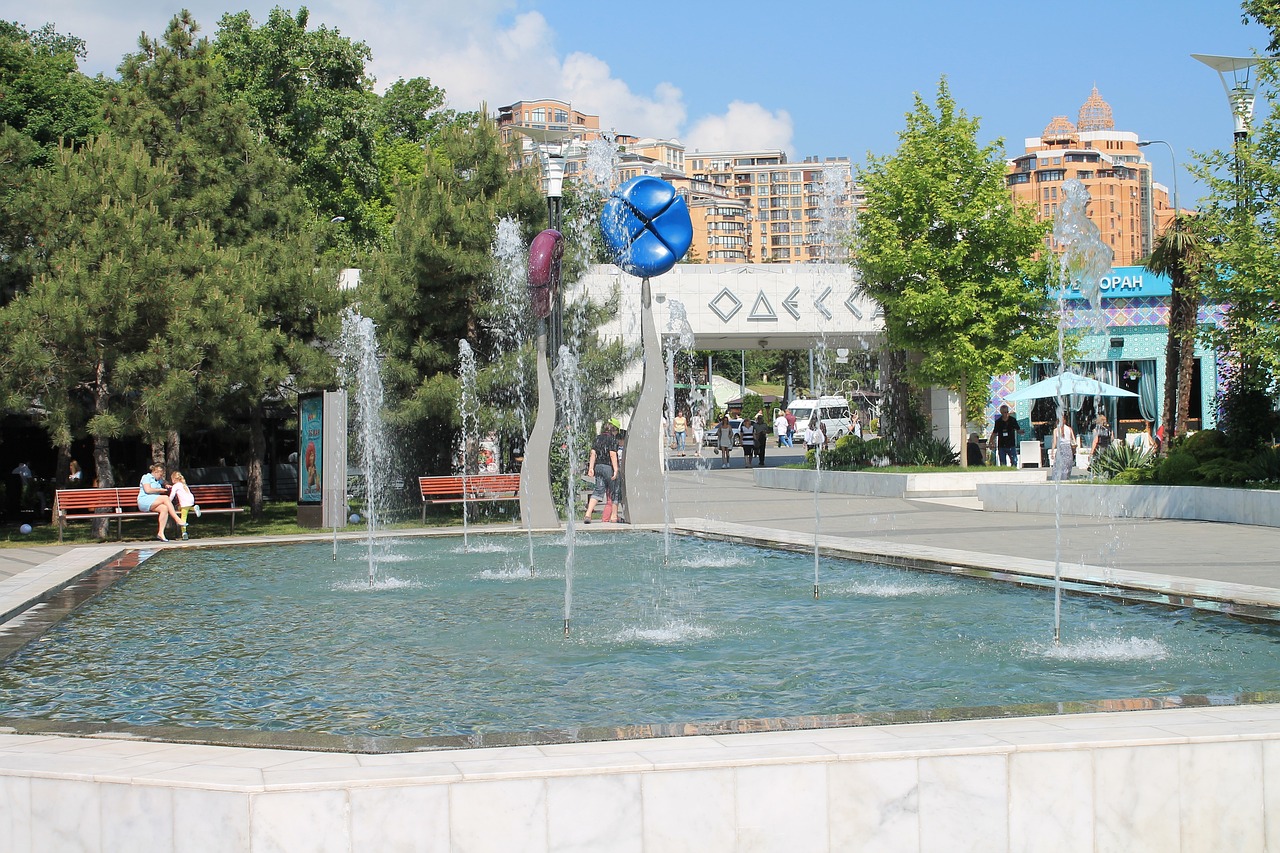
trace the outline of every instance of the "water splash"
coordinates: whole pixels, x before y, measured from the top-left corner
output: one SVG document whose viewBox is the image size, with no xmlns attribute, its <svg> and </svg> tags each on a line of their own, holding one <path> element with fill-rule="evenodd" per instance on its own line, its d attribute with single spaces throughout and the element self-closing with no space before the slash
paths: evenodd
<svg viewBox="0 0 1280 853">
<path fill-rule="evenodd" d="M 1160 661 L 1169 658 L 1170 648 L 1155 638 L 1128 637 L 1079 639 L 1068 643 L 1059 643 L 1030 652 L 1054 660 L 1094 662 Z"/>
<path fill-rule="evenodd" d="M 479 443 L 478 426 L 478 408 L 476 400 L 476 366 L 474 352 L 466 340 L 459 341 L 459 378 L 460 390 L 458 406 L 461 426 L 461 440 L 460 469 L 464 498 L 468 492 L 467 476 L 478 471 Z M 464 548 L 470 548 L 468 503 L 465 499 L 461 501 L 463 524 Z"/>
<path fill-rule="evenodd" d="M 1101 281 L 1111 271 L 1113 251 L 1102 242 L 1099 228 L 1087 217 L 1087 207 L 1090 197 L 1087 189 L 1079 179 L 1070 179 L 1063 184 L 1064 199 L 1054 218 L 1053 237 L 1062 250 L 1058 258 L 1058 374 L 1066 371 L 1065 343 L 1067 323 L 1066 310 L 1066 294 L 1071 290 L 1079 290 L 1091 306 L 1087 313 L 1089 327 L 1098 336 L 1106 332 L 1106 317 L 1101 308 Z M 1061 477 L 1055 476 L 1054 645 L 1061 643 L 1061 560 L 1062 542 L 1061 519 Z M 1055 425 L 1067 410 L 1065 397 L 1057 397 L 1055 409 Z M 1061 458 L 1064 442 L 1056 450 L 1059 457 L 1059 468 L 1064 464 Z M 1074 458 L 1074 449 L 1066 445 L 1067 452 Z"/>
<path fill-rule="evenodd" d="M 815 235 L 819 249 L 819 260 L 830 269 L 831 265 L 846 263 L 848 256 L 852 225 L 848 211 L 846 178 L 847 169 L 835 165 L 824 167 L 819 192 L 817 231 Z M 835 281 L 835 275 L 816 275 L 814 279 L 813 305 L 819 337 L 811 349 L 811 381 L 810 396 L 819 402 L 826 391 L 829 363 L 827 324 L 834 317 L 827 301 L 832 297 Z M 820 497 L 823 447 L 815 451 L 815 468 L 813 496 L 814 515 L 813 566 L 813 598 L 820 598 L 820 551 L 821 515 Z M 815 409 L 815 416 L 821 413 L 820 403 Z"/>
<path fill-rule="evenodd" d="M 376 536 L 381 524 L 383 512 L 382 502 L 386 484 L 382 473 L 394 470 L 383 418 L 384 391 L 379 362 L 379 349 L 374 321 L 360 314 L 355 306 L 348 306 L 341 314 L 339 377 L 354 407 L 354 448 L 363 476 L 360 487 L 364 501 L 366 532 L 366 556 L 369 587 L 376 584 Z"/>
<path fill-rule="evenodd" d="M 675 394 L 676 377 L 675 359 L 678 352 L 692 349 L 695 339 L 683 302 L 669 298 L 667 302 L 668 309 L 667 330 L 663 337 L 666 350 L 666 376 L 667 422 L 670 429 L 677 413 Z M 671 528 L 669 482 L 669 466 L 666 452 L 662 453 L 663 496 L 664 564 L 670 562 L 671 546 Z"/>
<path fill-rule="evenodd" d="M 559 390 L 558 399 L 562 401 L 561 422 L 564 428 L 569 461 L 566 467 L 567 516 L 565 541 L 566 545 L 564 611 L 564 635 L 569 637 L 572 613 L 573 577 L 576 554 L 577 483 L 579 470 L 576 458 L 582 428 L 581 387 L 578 358 L 567 346 L 561 346 L 555 370 L 555 380 Z"/>
<path fill-rule="evenodd" d="M 532 380 L 530 342 L 534 336 L 530 327 L 529 294 L 527 286 L 528 252 L 522 236 L 520 223 L 508 217 L 498 221 L 491 253 L 493 261 L 493 281 L 499 311 L 491 326 L 499 351 L 516 354 L 509 376 L 509 386 L 514 392 L 514 413 L 518 421 L 522 447 L 527 449 L 529 438 L 530 407 L 526 390 Z M 531 520 L 526 516 L 525 523 L 530 575 L 534 570 L 534 547 Z"/>
</svg>

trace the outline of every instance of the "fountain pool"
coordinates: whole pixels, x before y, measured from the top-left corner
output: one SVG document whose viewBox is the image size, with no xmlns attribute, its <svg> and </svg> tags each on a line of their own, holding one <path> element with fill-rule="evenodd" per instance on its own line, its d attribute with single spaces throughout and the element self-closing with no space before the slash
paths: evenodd
<svg viewBox="0 0 1280 853">
<path fill-rule="evenodd" d="M 577 539 L 574 633 L 567 639 L 560 632 L 564 574 L 550 569 L 566 548 L 563 536 L 536 538 L 540 573 L 529 577 L 525 536 L 448 537 L 401 538 L 370 588 L 361 551 L 349 546 L 334 562 L 328 543 L 161 552 L 8 660 L 0 673 L 0 701 L 7 717 L 131 726 L 311 733 L 343 737 L 440 738 L 441 743 L 522 733 L 525 742 L 604 738 L 606 729 L 633 726 L 640 732 L 714 721 L 830 716 L 847 725 L 847 716 L 968 707 L 1165 698 L 1194 694 L 1228 702 L 1243 692 L 1277 689 L 1274 659 L 1280 628 L 1207 613 L 1073 596 L 1063 604 L 1064 644 L 1052 644 L 1052 592 L 837 559 L 824 560 L 824 596 L 812 599 L 805 554 L 677 536 L 667 567 L 658 535 L 598 533 Z"/>
</svg>

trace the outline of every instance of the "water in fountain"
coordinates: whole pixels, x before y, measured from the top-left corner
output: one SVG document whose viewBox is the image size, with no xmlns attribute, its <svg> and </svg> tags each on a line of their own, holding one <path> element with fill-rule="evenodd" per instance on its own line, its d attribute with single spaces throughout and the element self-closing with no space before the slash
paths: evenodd
<svg viewBox="0 0 1280 853">
<path fill-rule="evenodd" d="M 554 375 L 559 392 L 558 399 L 562 401 L 561 422 L 565 431 L 565 438 L 569 458 L 566 467 L 566 480 L 567 508 L 564 609 L 563 624 L 565 637 L 569 636 L 572 612 L 573 578 L 576 556 L 576 533 L 578 460 L 579 444 L 582 429 L 581 386 L 577 356 L 566 346 L 561 345 Z"/>
<path fill-rule="evenodd" d="M 467 494 L 467 479 L 470 474 L 479 472 L 475 469 L 479 456 L 479 448 L 478 409 L 476 399 L 476 365 L 474 353 L 468 342 L 464 339 L 459 341 L 459 378 L 460 390 L 458 407 L 460 416 L 462 449 L 460 459 L 463 495 Z M 462 500 L 464 548 L 469 548 L 469 517 L 467 507 L 467 500 Z"/>
<path fill-rule="evenodd" d="M 384 395 L 375 325 L 372 320 L 361 315 L 353 305 L 343 310 L 340 343 L 340 378 L 354 407 L 354 448 L 361 472 L 366 530 L 366 555 L 369 585 L 376 584 L 376 535 L 380 526 L 385 482 L 378 475 L 394 470 L 382 415 L 384 403 Z"/>
<path fill-rule="evenodd" d="M 492 250 L 495 296 L 499 311 L 490 326 L 499 352 L 514 354 L 514 362 L 510 365 L 510 386 L 515 394 L 514 409 L 519 425 L 522 447 L 528 446 L 530 405 L 525 391 L 530 381 L 530 316 L 527 284 L 528 252 L 521 234 L 520 223 L 507 216 L 498 222 Z M 534 573 L 534 551 L 531 525 L 526 524 L 530 575 Z"/>
<path fill-rule="evenodd" d="M 166 551 L 148 560 L 119 585 L 10 658 L 0 676 L 0 701 L 6 716 L 159 725 L 412 736 L 541 730 L 556 735 L 579 726 L 722 720 L 1041 702 L 1201 694 L 1201 702 L 1222 702 L 1245 690 L 1275 690 L 1278 625 L 1237 621 L 1216 612 L 1169 610 L 1091 596 L 1068 597 L 1064 610 L 1080 627 L 1078 642 L 1061 650 L 1046 641 L 1049 590 L 827 558 L 823 604 L 803 607 L 805 555 L 677 536 L 672 562 L 683 570 L 661 608 L 653 607 L 653 535 L 608 533 L 579 549 L 574 643 L 558 636 L 559 578 L 550 571 L 515 585 L 489 551 L 455 552 L 453 538 L 422 537 L 403 543 L 402 583 L 373 593 L 350 583 L 350 561 L 330 565 L 325 542 Z M 497 535 L 489 543 L 509 554 L 523 550 L 522 537 Z M 557 537 L 538 537 L 543 566 L 561 547 Z"/>
<path fill-rule="evenodd" d="M 818 243 L 821 253 L 820 262 L 828 269 L 847 262 L 850 237 L 850 223 L 842 201 L 847 196 L 846 169 L 835 166 L 823 168 L 819 198 Z M 821 418 L 821 398 L 826 393 L 829 359 L 827 336 L 827 321 L 832 319 L 831 308 L 828 303 L 836 283 L 834 275 L 820 275 L 814 277 L 813 304 L 819 337 L 811 351 L 813 378 L 810 394 L 818 402 L 814 411 Z M 820 537 L 821 529 L 820 490 L 822 475 L 822 448 L 815 451 L 815 474 L 813 480 L 814 528 L 813 553 L 813 597 L 820 598 Z"/>
<path fill-rule="evenodd" d="M 1060 374 L 1066 371 L 1065 342 L 1067 324 L 1066 295 L 1071 289 L 1079 290 L 1089 304 L 1084 320 L 1088 330 L 1100 336 L 1107 328 L 1105 315 L 1101 307 L 1101 281 L 1110 273 L 1113 256 L 1112 250 L 1102 242 L 1099 227 L 1088 218 L 1087 207 L 1090 197 L 1087 189 L 1079 179 L 1070 179 L 1063 184 L 1063 200 L 1054 218 L 1053 238 L 1062 250 L 1058 258 L 1058 369 Z M 1055 543 L 1054 574 L 1055 580 L 1054 643 L 1061 643 L 1061 478 L 1055 473 Z M 1059 397 L 1056 404 L 1055 424 L 1067 410 L 1065 398 Z M 1061 461 L 1064 445 L 1060 443 L 1056 450 L 1059 460 L 1058 468 L 1069 472 L 1071 463 Z M 1074 450 L 1067 445 L 1066 450 L 1074 460 Z"/>
</svg>

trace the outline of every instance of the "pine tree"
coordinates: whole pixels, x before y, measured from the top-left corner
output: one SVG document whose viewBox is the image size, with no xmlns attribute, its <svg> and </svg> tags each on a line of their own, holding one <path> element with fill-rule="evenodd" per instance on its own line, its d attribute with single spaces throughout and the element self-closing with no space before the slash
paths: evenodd
<svg viewBox="0 0 1280 853">
<path fill-rule="evenodd" d="M 397 209 L 394 242 L 375 263 L 367 278 L 377 297 L 371 303 L 362 300 L 362 309 L 377 321 L 384 353 L 384 375 L 393 404 L 392 416 L 414 458 L 405 461 L 426 470 L 447 470 L 449 463 L 452 426 L 457 417 L 458 384 L 456 378 L 458 341 L 466 338 L 484 364 L 494 359 L 492 341 L 481 320 L 491 296 L 491 248 L 498 219 L 506 215 L 526 224 L 527 239 L 531 239 L 545 215 L 543 201 L 526 172 L 512 172 L 493 123 L 486 118 L 467 124 L 459 123 L 442 132 L 437 142 L 428 148 L 425 178 L 402 193 Z"/>
</svg>

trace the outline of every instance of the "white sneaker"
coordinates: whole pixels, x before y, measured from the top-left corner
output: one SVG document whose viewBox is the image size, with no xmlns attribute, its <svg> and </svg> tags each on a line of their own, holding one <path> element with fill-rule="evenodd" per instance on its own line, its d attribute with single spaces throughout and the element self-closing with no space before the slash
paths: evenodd
<svg viewBox="0 0 1280 853">
<path fill-rule="evenodd" d="M 192 508 L 196 517 L 199 518 L 201 517 L 201 507 L 197 504 L 192 506 Z"/>
</svg>

